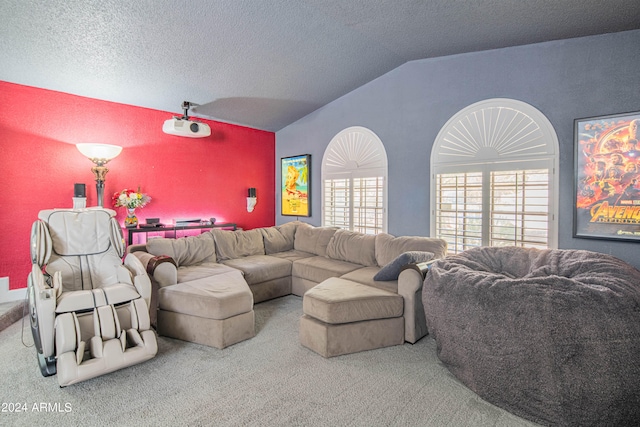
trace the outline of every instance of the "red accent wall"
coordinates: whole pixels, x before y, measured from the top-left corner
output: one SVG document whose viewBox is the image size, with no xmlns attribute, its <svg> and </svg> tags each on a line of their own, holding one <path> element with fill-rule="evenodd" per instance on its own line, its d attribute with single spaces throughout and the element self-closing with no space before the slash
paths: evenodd
<svg viewBox="0 0 640 427">
<path fill-rule="evenodd" d="M 42 209 L 72 207 L 73 183 L 86 183 L 88 206 L 95 206 L 97 202 L 95 182 L 91 169 L 93 164 L 76 149 L 75 143 L 90 142 L 120 145 L 124 148 L 120 155 L 106 165 L 109 169 L 105 182 L 105 207 L 111 207 L 111 195 L 125 188 L 139 188 L 153 198 L 149 205 L 136 211 L 142 221 L 147 217 L 159 217 L 162 222 L 170 222 L 175 218 L 217 218 L 217 222 L 234 222 L 244 229 L 273 225 L 275 220 L 275 133 L 201 119 L 211 126 L 212 136 L 205 138 L 187 138 L 168 135 L 162 132 L 162 122 L 180 113 L 180 100 L 176 100 L 176 112 L 166 112 L 97 100 L 0 81 L 0 236 L 0 277 L 9 277 L 11 290 L 24 287 L 31 267 L 29 245 L 31 226 Z M 246 211 L 246 197 L 249 186 L 257 189 L 258 204 L 252 213 Z M 121 225 L 125 215 L 124 208 L 115 208 Z"/>
</svg>

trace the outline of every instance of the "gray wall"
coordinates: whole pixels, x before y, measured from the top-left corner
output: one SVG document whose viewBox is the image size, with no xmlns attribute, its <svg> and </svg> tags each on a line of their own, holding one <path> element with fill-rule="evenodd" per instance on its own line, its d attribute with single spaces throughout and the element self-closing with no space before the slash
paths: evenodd
<svg viewBox="0 0 640 427">
<path fill-rule="evenodd" d="M 429 165 L 432 145 L 439 131 L 449 118 L 463 108 L 480 100 L 498 97 L 513 98 L 530 104 L 545 114 L 555 128 L 560 145 L 559 238 L 559 248 L 588 249 L 611 254 L 640 267 L 640 243 L 573 238 L 573 140 L 574 119 L 595 116 L 640 111 L 640 30 L 430 59 L 409 62 L 331 103 L 276 133 L 277 170 L 280 157 L 307 153 L 312 155 L 312 217 L 300 219 L 319 226 L 321 222 L 321 161 L 328 143 L 342 129 L 357 125 L 369 128 L 381 138 L 387 152 L 389 167 L 389 191 L 388 232 L 395 235 L 430 235 L 429 190 L 430 186 Z M 280 216 L 280 188 L 276 192 L 276 225 L 296 218 Z M 276 181 L 279 187 L 279 169 Z"/>
</svg>

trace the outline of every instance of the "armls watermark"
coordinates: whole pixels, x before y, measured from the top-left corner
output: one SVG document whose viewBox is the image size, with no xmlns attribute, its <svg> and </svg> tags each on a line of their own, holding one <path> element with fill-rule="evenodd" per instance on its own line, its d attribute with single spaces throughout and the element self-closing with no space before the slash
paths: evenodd
<svg viewBox="0 0 640 427">
<path fill-rule="evenodd" d="M 72 405 L 68 402 L 64 403 L 60 402 L 35 402 L 31 403 L 23 402 L 3 402 L 0 406 L 0 413 L 25 413 L 29 412 L 52 413 L 69 413 L 73 411 Z"/>
</svg>

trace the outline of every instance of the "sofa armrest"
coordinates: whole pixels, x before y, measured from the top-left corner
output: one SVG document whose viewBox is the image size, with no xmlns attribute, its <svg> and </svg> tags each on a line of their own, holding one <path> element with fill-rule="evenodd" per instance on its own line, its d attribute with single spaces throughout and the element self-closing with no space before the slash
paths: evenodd
<svg viewBox="0 0 640 427">
<path fill-rule="evenodd" d="M 131 253 L 133 255 L 138 258 L 149 276 L 155 282 L 161 287 L 169 286 L 177 283 L 177 265 L 173 258 L 166 256 L 155 256 L 144 251 L 136 251 Z"/>
<path fill-rule="evenodd" d="M 426 325 L 426 321 L 424 309 L 422 302 L 422 291 L 423 283 L 430 265 L 437 260 L 431 260 L 431 261 L 414 264 L 408 264 L 403 267 L 398 278 L 398 293 L 403 297 L 404 303 L 405 333 L 405 341 L 413 344 L 423 337 L 428 333 Z"/>
<path fill-rule="evenodd" d="M 153 257 L 148 261 L 146 268 L 149 275 L 158 283 L 159 287 L 169 286 L 177 283 L 177 265 L 174 259 L 165 255 Z"/>
<path fill-rule="evenodd" d="M 428 272 L 430 265 L 436 261 L 436 259 L 425 262 L 408 264 L 402 267 L 401 272 L 405 270 L 413 270 L 422 276 L 423 282 Z M 420 284 L 420 288 L 423 286 Z"/>
<path fill-rule="evenodd" d="M 147 252 L 146 245 L 147 244 L 132 244 L 127 247 L 126 251 L 127 255 L 128 253 L 141 252 Z"/>
<path fill-rule="evenodd" d="M 156 270 L 160 265 L 164 263 L 168 263 L 172 264 L 177 269 L 177 265 L 174 259 L 169 256 L 165 255 L 160 256 L 156 256 L 149 259 L 146 268 L 147 273 L 153 276 Z"/>
</svg>

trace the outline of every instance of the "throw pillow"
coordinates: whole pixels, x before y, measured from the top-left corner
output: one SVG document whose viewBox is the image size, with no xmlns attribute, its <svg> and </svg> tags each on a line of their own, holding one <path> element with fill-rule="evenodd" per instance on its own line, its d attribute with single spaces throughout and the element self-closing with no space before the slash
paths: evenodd
<svg viewBox="0 0 640 427">
<path fill-rule="evenodd" d="M 381 281 L 388 281 L 397 280 L 403 266 L 409 264 L 429 261 L 434 258 L 434 253 L 430 252 L 416 251 L 409 251 L 401 254 L 392 261 L 380 269 L 374 277 L 374 280 Z"/>
</svg>

